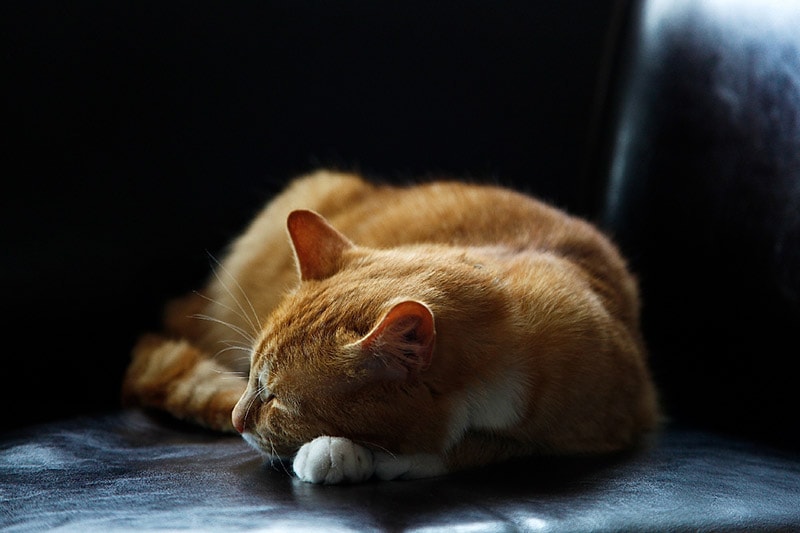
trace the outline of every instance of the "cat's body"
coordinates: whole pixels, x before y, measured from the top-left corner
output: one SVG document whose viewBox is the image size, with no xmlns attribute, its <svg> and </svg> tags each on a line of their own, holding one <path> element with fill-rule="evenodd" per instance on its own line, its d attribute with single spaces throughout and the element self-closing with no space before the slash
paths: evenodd
<svg viewBox="0 0 800 533">
<path fill-rule="evenodd" d="M 381 478 L 422 477 L 533 453 L 601 453 L 627 448 L 657 423 L 657 405 L 638 325 L 639 307 L 636 284 L 614 246 L 590 225 L 528 197 L 504 189 L 443 181 L 404 188 L 371 185 L 356 176 L 322 172 L 296 181 L 265 208 L 233 246 L 206 290 L 168 307 L 165 337 L 147 337 L 138 345 L 124 385 L 125 398 L 219 429 L 240 431 L 250 443 L 268 455 L 294 459 L 295 472 L 305 480 L 319 482 L 360 481 L 374 474 Z M 249 374 L 249 382 L 225 370 Z M 239 347 L 252 353 L 245 359 Z"/>
</svg>

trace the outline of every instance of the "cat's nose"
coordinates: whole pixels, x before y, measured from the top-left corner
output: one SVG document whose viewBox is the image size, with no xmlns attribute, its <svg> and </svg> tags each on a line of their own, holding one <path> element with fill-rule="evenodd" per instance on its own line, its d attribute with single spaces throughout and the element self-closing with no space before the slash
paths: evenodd
<svg viewBox="0 0 800 533">
<path fill-rule="evenodd" d="M 242 396 L 233 409 L 231 417 L 233 426 L 237 432 L 242 433 L 246 430 L 246 422 L 247 406 L 250 402 L 246 394 Z"/>
<path fill-rule="evenodd" d="M 232 422 L 234 427 L 237 432 L 242 433 L 244 432 L 244 418 L 236 413 L 235 410 L 232 415 Z"/>
</svg>

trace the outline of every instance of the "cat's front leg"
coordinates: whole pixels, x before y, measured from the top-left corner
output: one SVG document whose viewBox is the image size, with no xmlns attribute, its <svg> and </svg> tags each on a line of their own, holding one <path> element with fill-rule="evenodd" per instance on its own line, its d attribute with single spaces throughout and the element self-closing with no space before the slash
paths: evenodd
<svg viewBox="0 0 800 533">
<path fill-rule="evenodd" d="M 333 484 L 362 482 L 374 476 L 382 480 L 426 478 L 446 474 L 446 465 L 439 456 L 431 454 L 393 454 L 386 452 L 374 452 L 345 438 L 322 436 L 302 446 L 295 457 L 293 465 L 294 471 L 301 480 L 313 483 Z"/>
<path fill-rule="evenodd" d="M 375 476 L 382 480 L 405 479 L 419 479 L 439 476 L 447 473 L 447 466 L 440 456 L 433 454 L 420 453 L 416 454 L 392 454 L 382 451 L 374 453 L 375 459 Z"/>
<path fill-rule="evenodd" d="M 321 436 L 303 445 L 295 456 L 293 463 L 293 469 L 301 480 L 312 483 L 336 484 L 362 482 L 370 478 L 374 471 L 374 456 L 370 450 L 345 438 L 337 437 Z"/>
</svg>

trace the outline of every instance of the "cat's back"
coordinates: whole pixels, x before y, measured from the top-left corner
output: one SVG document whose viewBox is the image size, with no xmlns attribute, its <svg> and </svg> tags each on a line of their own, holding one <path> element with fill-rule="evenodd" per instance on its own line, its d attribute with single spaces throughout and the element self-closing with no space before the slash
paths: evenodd
<svg viewBox="0 0 800 533">
<path fill-rule="evenodd" d="M 296 270 L 286 231 L 288 214 L 297 209 L 309 209 L 317 212 L 357 245 L 381 249 L 420 244 L 440 244 L 459 247 L 501 248 L 512 254 L 535 252 L 551 253 L 573 261 L 595 277 L 601 278 L 623 292 L 632 290 L 625 263 L 615 246 L 591 224 L 532 197 L 504 187 L 459 181 L 439 180 L 401 186 L 384 185 L 368 181 L 359 175 L 322 170 L 296 179 L 258 214 L 249 227 L 232 245 L 225 266 L 230 276 L 257 292 L 266 284 L 276 287 L 290 287 L 296 282 Z M 216 293 L 225 292 L 228 288 L 222 287 Z"/>
<path fill-rule="evenodd" d="M 356 175 L 319 172 L 296 183 L 293 187 L 300 198 L 316 199 L 317 205 L 296 205 L 316 210 L 356 244 L 374 248 L 390 248 L 399 246 L 429 243 L 460 247 L 498 249 L 500 254 L 510 258 L 542 253 L 555 255 L 578 267 L 587 281 L 615 314 L 635 327 L 638 322 L 638 287 L 618 249 L 605 234 L 589 222 L 523 193 L 502 186 L 446 180 L 437 180 L 402 186 L 374 185 Z"/>
<path fill-rule="evenodd" d="M 623 315 L 635 316 L 635 284 L 628 276 L 624 262 L 612 244 L 591 225 L 529 196 L 498 186 L 440 180 L 402 186 L 384 185 L 367 181 L 359 175 L 322 170 L 296 179 L 261 211 L 242 235 L 233 242 L 220 271 L 210 283 L 206 296 L 211 302 L 206 312 L 220 324 L 209 326 L 200 346 L 209 347 L 231 336 L 229 324 L 246 331 L 252 331 L 252 320 L 244 320 L 241 315 L 254 314 L 260 322 L 298 281 L 294 257 L 287 234 L 286 218 L 295 209 L 309 209 L 317 212 L 357 245 L 381 249 L 420 244 L 440 244 L 459 247 L 499 248 L 512 255 L 544 252 L 570 258 L 583 267 L 594 285 L 624 310 Z"/>
<path fill-rule="evenodd" d="M 311 209 L 318 212 L 357 244 L 380 248 L 422 243 L 441 243 L 466 246 L 483 246 L 506 245 L 519 249 L 556 243 L 560 235 L 594 233 L 588 225 L 531 197 L 503 187 L 450 180 L 437 180 L 399 186 L 373 184 L 358 175 L 321 171 L 294 181 L 278 201 L 282 221 L 292 209 Z"/>
</svg>

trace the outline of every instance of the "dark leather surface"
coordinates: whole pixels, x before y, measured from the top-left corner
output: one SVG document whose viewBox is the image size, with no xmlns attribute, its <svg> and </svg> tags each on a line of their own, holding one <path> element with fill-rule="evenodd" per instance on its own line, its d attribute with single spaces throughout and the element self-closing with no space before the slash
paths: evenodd
<svg viewBox="0 0 800 533">
<path fill-rule="evenodd" d="M 790 421 L 797 406 L 797 329 L 800 324 L 800 31 L 800 2 L 679 2 L 656 0 L 643 3 L 630 36 L 627 71 L 620 75 L 619 112 L 611 140 L 614 144 L 604 222 L 621 246 L 640 278 L 644 304 L 643 321 L 655 371 L 669 412 L 674 417 L 795 447 L 800 446 L 800 427 Z"/>
<path fill-rule="evenodd" d="M 771 530 L 800 528 L 800 456 L 694 430 L 669 428 L 646 449 L 614 458 L 574 460 L 558 459 L 527 460 L 439 479 L 376 483 L 354 486 L 322 486 L 306 484 L 287 474 L 280 465 L 267 465 L 238 437 L 225 437 L 167 422 L 135 410 L 112 415 L 80 418 L 18 431 L 0 443 L 0 493 L 3 499 L 0 527 L 8 531 L 39 531 L 57 528 L 79 531 L 106 531 L 126 529 L 384 531 L 416 530 L 521 531 L 606 531 Z"/>
</svg>

